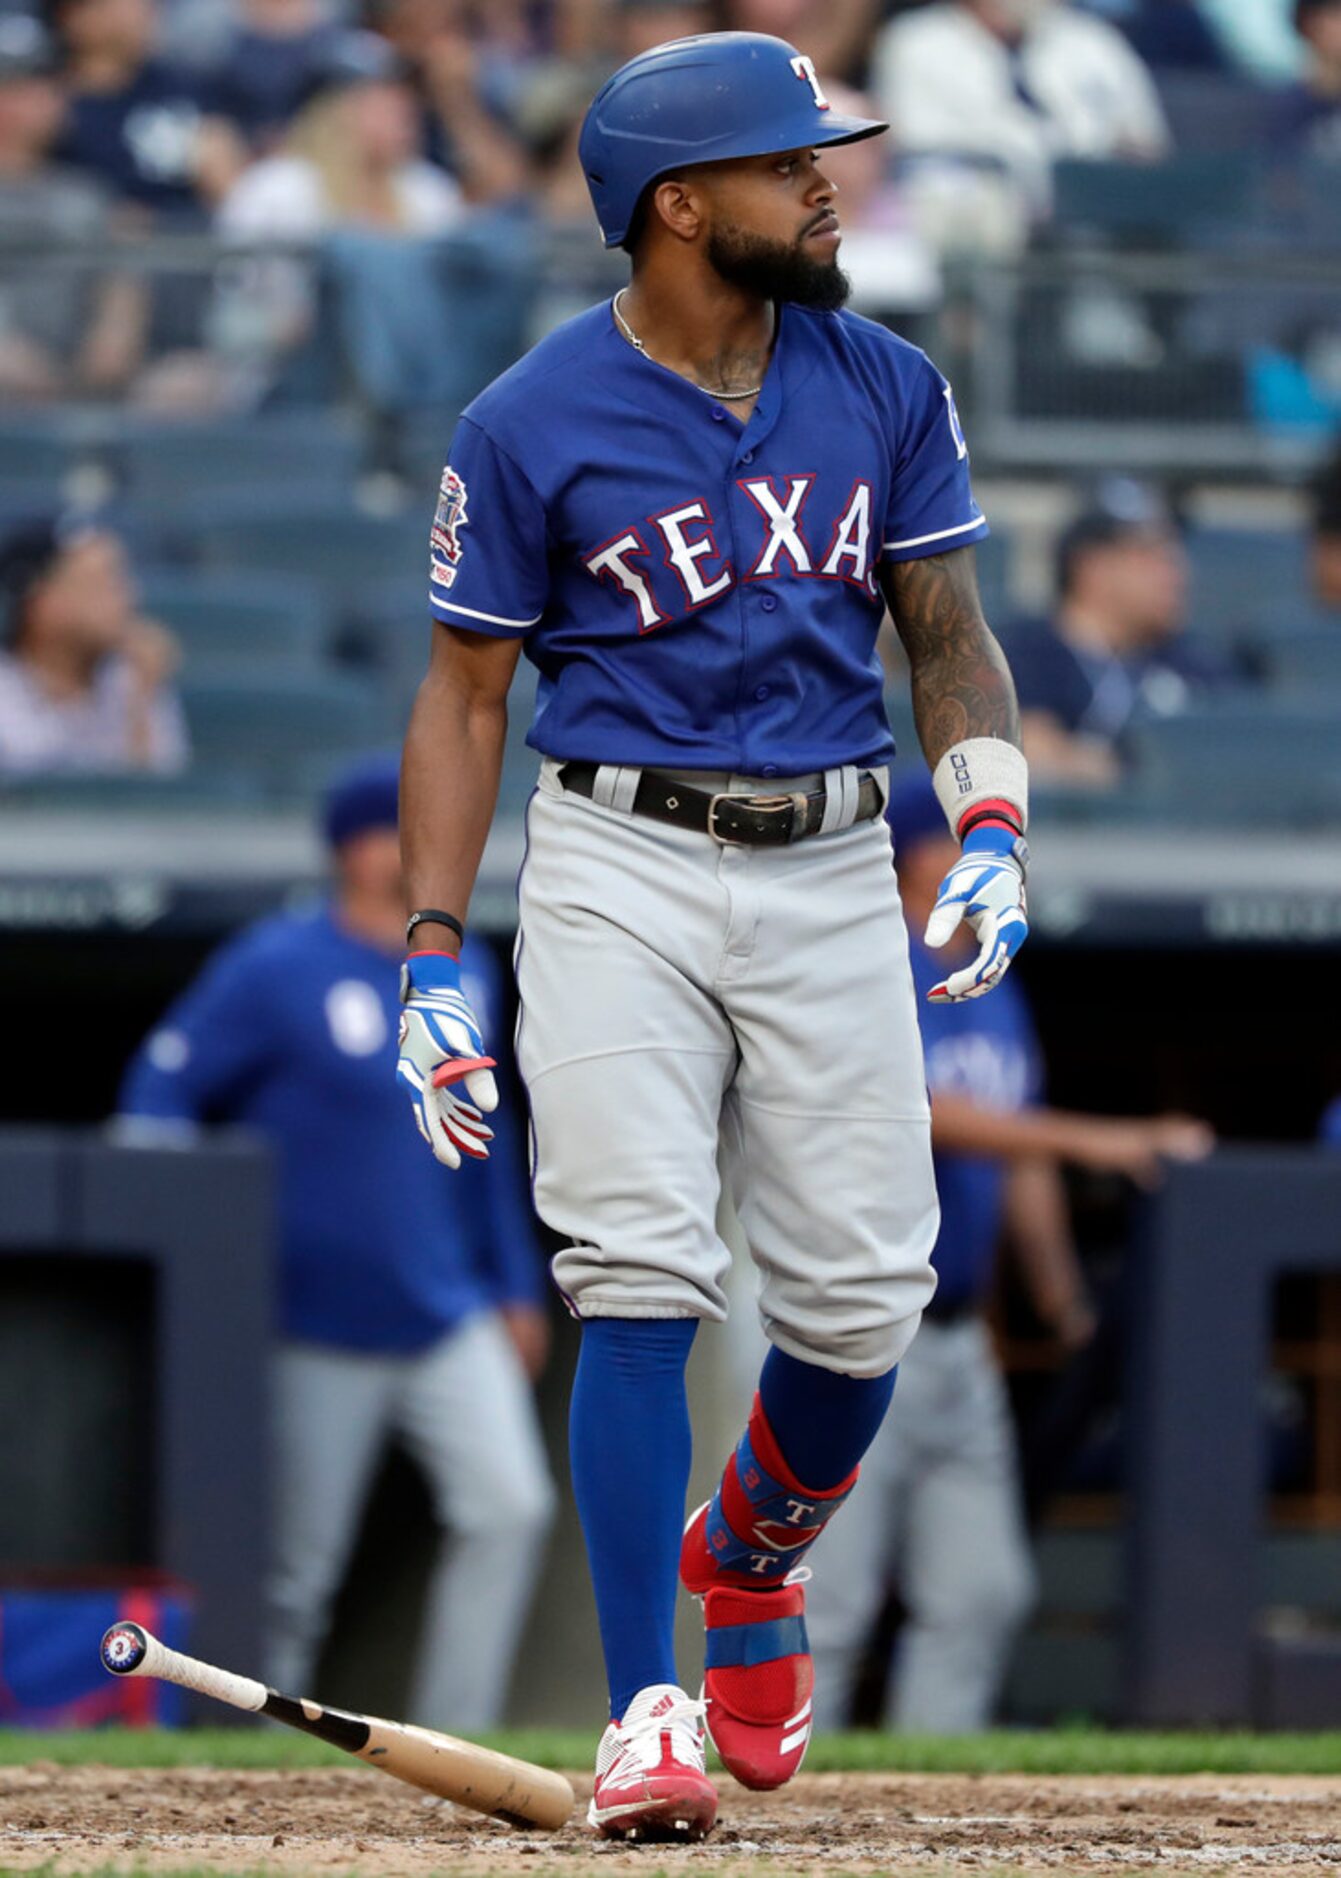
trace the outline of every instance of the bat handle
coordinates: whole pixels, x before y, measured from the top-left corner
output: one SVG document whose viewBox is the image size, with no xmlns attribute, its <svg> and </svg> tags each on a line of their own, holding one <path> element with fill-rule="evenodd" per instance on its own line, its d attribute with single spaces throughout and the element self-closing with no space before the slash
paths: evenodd
<svg viewBox="0 0 1341 1878">
<path fill-rule="evenodd" d="M 146 1676 L 165 1680 L 247 1711 L 261 1711 L 270 1693 L 265 1684 L 210 1665 L 168 1648 L 139 1624 L 125 1620 L 110 1627 L 103 1636 L 99 1652 L 105 1669 L 118 1676 Z"/>
</svg>

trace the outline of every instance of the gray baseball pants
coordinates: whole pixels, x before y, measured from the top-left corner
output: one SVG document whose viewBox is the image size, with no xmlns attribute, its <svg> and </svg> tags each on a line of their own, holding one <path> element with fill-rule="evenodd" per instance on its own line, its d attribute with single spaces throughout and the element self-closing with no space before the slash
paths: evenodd
<svg viewBox="0 0 1341 1878">
<path fill-rule="evenodd" d="M 520 882 L 518 1059 L 533 1110 L 536 1210 L 571 1243 L 553 1260 L 554 1277 L 580 1316 L 725 1319 L 728 1253 L 717 1232 L 718 1150 L 760 1282 L 759 1309 L 767 1338 L 790 1355 L 844 1374 L 878 1376 L 900 1360 L 935 1284 L 929 1261 L 938 1223 L 923 1061 L 906 938 L 884 820 L 856 821 L 857 771 L 829 772 L 830 830 L 783 848 L 728 845 L 630 812 L 641 771 L 602 767 L 592 800 L 563 792 L 554 762 L 546 761 L 528 811 L 528 851 Z M 697 786 L 731 792 L 793 789 L 788 780 L 695 774 Z"/>
<path fill-rule="evenodd" d="M 499 1317 L 485 1312 L 469 1318 L 422 1354 L 407 1356 L 370 1355 L 310 1344 L 282 1344 L 275 1363 L 274 1556 L 269 1588 L 269 1681 L 285 1693 L 310 1694 L 315 1664 L 379 1458 L 387 1441 L 396 1436 L 424 1471 L 443 1536 L 428 1595 L 408 1719 L 458 1733 L 485 1730 L 498 1723 L 555 1501 L 529 1383 Z"/>
<path fill-rule="evenodd" d="M 893 1407 L 862 1464 L 860 1487 L 809 1557 L 815 1575 L 807 1596 L 807 1624 L 816 1667 L 815 1720 L 817 1729 L 843 1727 L 862 1651 L 891 1585 L 897 1587 L 908 1614 L 899 1641 L 886 1714 L 887 1724 L 907 1731 L 952 1734 L 981 1730 L 990 1722 L 1013 1639 L 1035 1600 L 1035 1575 L 1020 1503 L 1015 1440 L 1006 1391 L 985 1324 L 975 1317 L 947 1324 L 926 1319 L 900 1367 Z"/>
</svg>

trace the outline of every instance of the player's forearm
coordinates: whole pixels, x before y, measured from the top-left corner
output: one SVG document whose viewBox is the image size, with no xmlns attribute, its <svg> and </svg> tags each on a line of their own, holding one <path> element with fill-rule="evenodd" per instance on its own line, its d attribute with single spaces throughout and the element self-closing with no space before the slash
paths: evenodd
<svg viewBox="0 0 1341 1878">
<path fill-rule="evenodd" d="M 422 682 L 411 716 L 404 747 L 401 792 L 401 839 L 407 901 L 412 910 L 435 908 L 465 920 L 496 803 L 507 725 L 506 698 L 473 696 L 435 666 Z M 437 926 L 422 935 L 437 949 L 456 951 L 459 943 L 449 929 Z"/>
<path fill-rule="evenodd" d="M 893 620 L 909 662 L 914 717 L 923 752 L 932 771 L 952 746 L 976 738 L 998 738 L 1020 748 L 1020 723 L 1014 686 L 1004 654 L 982 615 L 972 548 L 896 565 L 888 578 L 887 595 Z"/>
<path fill-rule="evenodd" d="M 1075 1247 L 1063 1184 L 1056 1160 L 1028 1156 L 1013 1163 L 1004 1189 L 1005 1221 L 1012 1253 L 1031 1301 L 1043 1322 L 1059 1327 L 1074 1323 L 1088 1307 L 1087 1289 Z"/>
<path fill-rule="evenodd" d="M 936 1151 L 1017 1160 L 1043 1157 L 1056 1161 L 1079 1161 L 1087 1158 L 1086 1149 L 1095 1118 L 1046 1107 L 1006 1110 L 982 1106 L 963 1097 L 935 1092 L 932 1098 L 932 1140 Z"/>
</svg>

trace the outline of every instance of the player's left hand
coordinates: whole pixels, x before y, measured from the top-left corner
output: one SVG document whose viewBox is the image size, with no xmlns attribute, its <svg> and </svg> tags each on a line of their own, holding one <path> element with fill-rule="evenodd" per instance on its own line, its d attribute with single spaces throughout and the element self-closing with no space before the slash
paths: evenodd
<svg viewBox="0 0 1341 1878">
<path fill-rule="evenodd" d="M 496 1061 L 485 1054 L 481 1031 L 460 984 L 460 962 L 446 953 L 414 953 L 402 967 L 398 1078 L 411 1094 L 417 1126 L 439 1162 L 458 1169 L 463 1157 L 486 1160 L 493 1131 L 484 1123 L 482 1112 L 496 1109 L 499 1095 L 492 1072 Z M 458 1091 L 460 1086 L 471 1099 L 466 1101 Z"/>
<path fill-rule="evenodd" d="M 925 943 L 933 948 L 945 945 L 963 920 L 969 924 L 979 942 L 979 952 L 973 962 L 930 989 L 928 1000 L 936 1003 L 965 1000 L 983 995 L 999 982 L 1026 937 L 1028 928 L 1025 898 L 1023 842 L 1003 827 L 982 827 L 966 835 L 962 855 L 942 881 L 925 933 Z"/>
</svg>

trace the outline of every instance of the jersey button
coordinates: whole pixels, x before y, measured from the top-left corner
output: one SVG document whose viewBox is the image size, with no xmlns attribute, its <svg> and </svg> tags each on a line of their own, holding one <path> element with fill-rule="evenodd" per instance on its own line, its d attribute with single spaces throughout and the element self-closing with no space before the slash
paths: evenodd
<svg viewBox="0 0 1341 1878">
<path fill-rule="evenodd" d="M 761 767 L 760 774 L 770 777 L 778 774 L 778 766 L 775 764 L 765 764 Z"/>
<path fill-rule="evenodd" d="M 778 603 L 776 596 L 770 594 L 766 594 L 761 597 L 761 608 L 768 613 L 776 609 Z"/>
<path fill-rule="evenodd" d="M 711 410 L 711 416 L 714 421 L 722 421 L 726 418 L 727 412 L 720 406 L 713 406 Z"/>
<path fill-rule="evenodd" d="M 754 459 L 754 452 L 751 450 L 747 450 L 742 455 L 740 460 L 747 465 L 753 464 Z"/>
<path fill-rule="evenodd" d="M 766 685 L 759 685 L 754 692 L 754 697 L 756 701 L 763 702 L 770 696 L 770 687 Z"/>
</svg>

